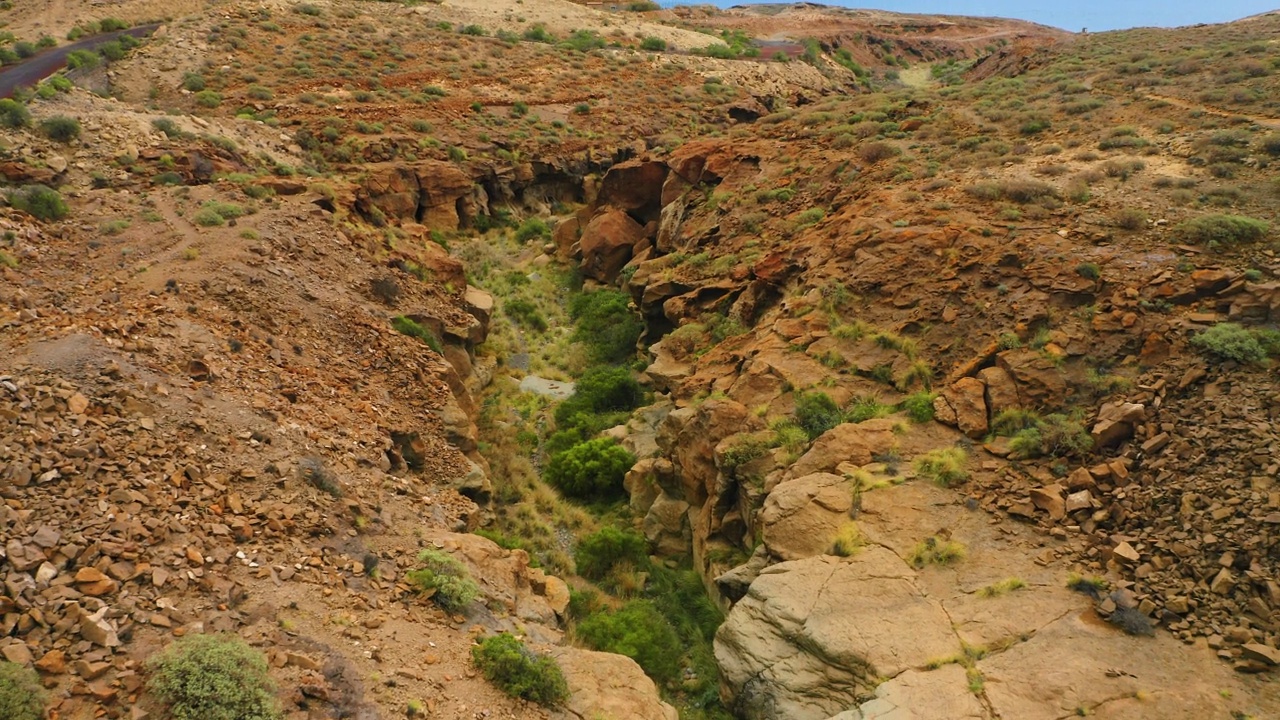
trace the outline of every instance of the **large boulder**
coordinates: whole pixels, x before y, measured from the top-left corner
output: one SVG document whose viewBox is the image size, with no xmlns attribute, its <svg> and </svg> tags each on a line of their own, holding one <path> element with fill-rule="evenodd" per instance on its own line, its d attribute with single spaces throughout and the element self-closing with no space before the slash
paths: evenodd
<svg viewBox="0 0 1280 720">
<path fill-rule="evenodd" d="M 1120 443 L 1132 437 L 1136 425 L 1145 418 L 1145 406 L 1137 403 L 1114 402 L 1103 404 L 1091 432 L 1096 448 L 1106 448 Z"/>
<path fill-rule="evenodd" d="M 816 473 L 831 473 L 841 464 L 846 462 L 859 466 L 870 464 L 875 454 L 892 448 L 897 440 L 892 430 L 897 421 L 889 418 L 878 418 L 859 423 L 846 423 L 838 425 L 817 438 L 811 447 L 788 471 L 789 477 L 800 477 Z"/>
<path fill-rule="evenodd" d="M 715 654 L 722 670 L 722 697 L 733 713 L 749 720 L 784 718 L 791 720 L 823 720 L 848 709 L 879 684 L 879 680 L 960 652 L 960 643 L 940 602 L 924 593 L 916 584 L 914 572 L 891 551 L 877 545 L 849 558 L 822 556 L 778 564 L 764 570 L 729 614 L 715 637 Z"/>
<path fill-rule="evenodd" d="M 773 556 L 782 560 L 796 560 L 822 554 L 828 551 L 839 528 L 849 521 L 853 502 L 852 488 L 849 481 L 841 476 L 829 473 L 816 473 L 780 483 L 767 497 L 760 518 L 765 546 Z"/>
<path fill-rule="evenodd" d="M 1053 360 L 1034 350 L 1023 348 L 1001 352 L 997 357 L 997 365 L 1008 373 L 1016 381 L 1019 401 L 1025 407 L 1059 406 L 1064 402 L 1069 392 L 1065 377 Z"/>
<path fill-rule="evenodd" d="M 663 185 L 669 170 L 664 162 L 634 160 L 618 164 L 609 169 L 602 179 L 597 204 L 601 206 L 610 206 L 633 212 L 647 219 L 659 209 Z"/>
<path fill-rule="evenodd" d="M 635 245 L 645 238 L 644 228 L 625 212 L 615 208 L 607 208 L 596 214 L 586 226 L 579 241 L 582 257 L 582 266 L 584 273 L 602 282 L 611 283 L 631 258 Z"/>
<path fill-rule="evenodd" d="M 355 206 L 360 213 L 367 216 L 381 215 L 407 222 L 419 222 L 438 229 L 457 229 L 463 220 L 458 213 L 459 201 L 471 195 L 474 184 L 470 176 L 451 163 L 436 161 L 425 161 L 413 164 L 393 163 L 375 163 L 361 166 L 364 172 L 355 196 Z"/>
<path fill-rule="evenodd" d="M 625 656 L 570 647 L 557 647 L 552 652 L 565 676 L 570 692 L 566 707 L 571 716 L 579 718 L 608 718 L 612 720 L 678 720 L 678 713 L 672 706 L 662 701 L 654 683 L 633 660 Z"/>
<path fill-rule="evenodd" d="M 985 397 L 986 387 L 983 382 L 975 378 L 963 377 L 941 392 L 934 402 L 935 413 L 940 421 L 955 426 L 968 437 L 976 439 L 986 435 L 989 427 L 987 406 Z"/>
</svg>

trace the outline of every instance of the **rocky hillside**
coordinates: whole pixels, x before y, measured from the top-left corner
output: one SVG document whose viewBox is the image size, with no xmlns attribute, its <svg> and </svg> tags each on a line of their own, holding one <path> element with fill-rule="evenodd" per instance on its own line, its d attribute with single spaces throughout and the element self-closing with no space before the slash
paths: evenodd
<svg viewBox="0 0 1280 720">
<path fill-rule="evenodd" d="M 1280 356 L 1280 186 L 1275 15 L 1220 26 L 1073 36 L 1024 23 L 787 6 L 608 11 L 557 0 L 407 4 L 321 0 L 155 8 L 143 2 L 110 7 L 111 18 L 165 21 L 144 41 L 107 48 L 2 105 L 0 285 L 0 672 L 42 686 L 46 717 L 172 717 L 165 658 L 194 636 L 237 637 L 261 669 L 270 717 L 841 718 L 1280 717 L 1280 501 L 1275 357 Z M 1 9 L 16 65 L 25 48 L 108 16 L 57 3 Z"/>
</svg>

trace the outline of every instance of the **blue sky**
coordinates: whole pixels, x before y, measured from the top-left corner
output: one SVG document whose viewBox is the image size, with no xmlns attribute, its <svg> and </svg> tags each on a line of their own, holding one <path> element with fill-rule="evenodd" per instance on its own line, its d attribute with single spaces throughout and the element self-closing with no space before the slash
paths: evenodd
<svg viewBox="0 0 1280 720">
<path fill-rule="evenodd" d="M 1076 31 L 1086 27 L 1091 31 L 1146 26 L 1170 27 L 1190 24 L 1224 22 L 1265 12 L 1280 9 L 1280 0 L 1055 0 L 940 0 L 814 0 L 828 4 L 906 12 L 1009 17 L 1023 19 Z M 736 4 L 752 4 L 747 0 L 714 0 L 715 4 L 724 7 Z M 678 2 L 668 0 L 662 5 L 697 4 L 697 0 Z"/>
</svg>

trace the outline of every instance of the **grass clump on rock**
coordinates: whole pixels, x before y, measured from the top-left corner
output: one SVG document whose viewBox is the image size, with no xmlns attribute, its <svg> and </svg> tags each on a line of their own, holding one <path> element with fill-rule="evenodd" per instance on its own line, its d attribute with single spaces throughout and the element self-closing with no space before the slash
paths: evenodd
<svg viewBox="0 0 1280 720">
<path fill-rule="evenodd" d="M 451 612 L 457 612 L 463 609 L 479 596 L 479 589 L 461 562 L 450 555 L 433 549 L 426 549 L 418 557 L 419 562 L 423 563 L 423 567 L 409 572 L 406 577 L 418 592 L 431 598 L 444 609 Z"/>
<path fill-rule="evenodd" d="M 502 633 L 484 639 L 471 649 L 473 661 L 485 678 L 509 695 L 545 705 L 555 705 L 569 698 L 569 689 L 561 669 L 552 657 L 538 655 L 529 650 L 522 641 L 507 633 Z"/>
<path fill-rule="evenodd" d="M 940 565 L 949 565 L 964 559 L 967 553 L 963 544 L 949 539 L 936 536 L 932 536 L 920 542 L 912 551 L 908 557 L 908 561 L 913 567 L 920 568 L 933 564 Z"/>
<path fill-rule="evenodd" d="M 268 665 L 265 657 L 238 637 L 230 635 L 191 635 L 175 641 L 162 652 L 148 660 L 146 666 L 150 676 L 146 686 L 149 692 L 168 707 L 167 717 L 173 720 L 279 720 L 283 716 L 276 698 L 273 684 L 268 676 Z"/>
<path fill-rule="evenodd" d="M 931 480 L 942 487 L 950 487 L 968 480 L 969 474 L 965 466 L 968 461 L 968 455 L 963 449 L 955 447 L 934 450 L 916 459 L 914 465 L 915 469 L 918 474 Z"/>
</svg>

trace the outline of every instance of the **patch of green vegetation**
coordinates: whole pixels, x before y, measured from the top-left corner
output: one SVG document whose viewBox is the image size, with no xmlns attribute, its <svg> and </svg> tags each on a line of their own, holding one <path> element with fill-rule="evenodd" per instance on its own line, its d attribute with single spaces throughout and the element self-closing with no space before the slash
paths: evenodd
<svg viewBox="0 0 1280 720">
<path fill-rule="evenodd" d="M 177 720 L 277 720 L 283 717 L 268 672 L 268 665 L 265 657 L 238 637 L 230 635 L 189 635 L 174 642 L 147 661 L 146 666 L 150 676 L 146 684 L 147 691 L 168 708 L 165 716 Z"/>
<path fill-rule="evenodd" d="M 47 695 L 42 686 L 38 675 L 34 670 L 12 662 L 0 661 L 0 717 L 10 720 L 41 720 L 44 716 L 44 710 L 47 699 Z"/>
<path fill-rule="evenodd" d="M 43 120 L 40 125 L 41 132 L 52 141 L 66 143 L 79 137 L 81 132 L 81 126 L 77 119 L 62 115 L 58 115 Z"/>
<path fill-rule="evenodd" d="M 7 192 L 7 198 L 11 207 L 27 213 L 40 220 L 48 221 L 63 219 L 69 212 L 67 204 L 59 192 L 43 185 L 28 185 Z"/>
<path fill-rule="evenodd" d="M 618 497 L 622 491 L 622 482 L 626 473 L 636 462 L 636 457 L 611 438 L 601 437 L 582 442 L 551 456 L 544 471 L 544 479 L 570 497 L 586 500 L 606 500 Z"/>
<path fill-rule="evenodd" d="M 813 391 L 798 394 L 795 399 L 795 409 L 794 416 L 796 425 L 803 429 L 810 439 L 814 439 L 843 422 L 845 417 L 837 405 L 827 394 L 820 391 Z"/>
<path fill-rule="evenodd" d="M 919 569 L 931 564 L 948 565 L 959 561 L 965 558 L 967 553 L 963 544 L 949 539 L 936 536 L 931 536 L 916 545 L 907 558 L 909 563 Z"/>
<path fill-rule="evenodd" d="M 644 537 L 632 531 L 624 530 L 612 525 L 606 525 L 596 532 L 580 539 L 575 554 L 575 563 L 578 574 L 585 578 L 596 581 L 604 580 L 614 568 L 620 564 L 626 564 L 635 569 L 645 569 L 648 565 L 647 543 Z"/>
<path fill-rule="evenodd" d="M 1190 343 L 1219 361 L 1233 361 L 1243 364 L 1260 363 L 1266 359 L 1268 353 L 1255 333 L 1235 323 L 1219 323 L 1192 338 Z"/>
<path fill-rule="evenodd" d="M 571 340 L 586 344 L 594 362 L 604 364 L 621 364 L 635 356 L 636 344 L 643 330 L 643 323 L 629 306 L 630 296 L 620 291 L 610 290 L 599 290 L 574 296 L 570 304 L 570 316 L 576 324 Z"/>
<path fill-rule="evenodd" d="M 969 480 L 969 473 L 966 467 L 969 458 L 967 453 L 959 447 L 950 447 L 933 450 L 917 458 L 914 463 L 914 468 L 919 475 L 929 479 L 943 487 L 951 487 Z"/>
<path fill-rule="evenodd" d="M 6 98 L 0 100 L 0 126 L 11 128 L 20 128 L 29 126 L 31 122 L 31 115 L 25 105 L 12 99 Z"/>
<path fill-rule="evenodd" d="M 848 522 L 841 526 L 832 542 L 831 554 L 842 557 L 849 557 L 858 553 L 866 544 L 865 540 L 855 522 Z"/>
<path fill-rule="evenodd" d="M 1260 240 L 1266 236 L 1270 226 L 1268 222 L 1248 217 L 1233 215 L 1205 215 L 1182 223 L 1173 229 L 1175 234 L 1182 242 L 1207 244 L 1211 246 L 1230 245 Z"/>
<path fill-rule="evenodd" d="M 1026 583 L 1022 579 L 1015 577 L 1011 577 L 984 587 L 979 591 L 980 595 L 987 598 L 994 598 L 1026 587 Z"/>
<path fill-rule="evenodd" d="M 419 340 L 438 353 L 442 353 L 443 348 L 438 337 L 428 328 L 409 317 L 401 315 L 391 318 L 391 324 L 396 331 Z"/>
<path fill-rule="evenodd" d="M 471 649 L 473 661 L 484 677 L 508 695 L 545 705 L 556 705 L 568 699 L 569 689 L 562 670 L 552 657 L 534 654 L 518 639 L 507 633 L 501 633 L 484 639 Z"/>
<path fill-rule="evenodd" d="M 926 391 L 913 394 L 903 399 L 900 405 L 901 409 L 907 412 L 912 421 L 918 423 L 925 423 L 933 420 L 935 413 L 934 401 L 938 397 L 936 393 Z"/>
<path fill-rule="evenodd" d="M 479 588 L 471 578 L 464 565 L 450 554 L 429 548 L 419 553 L 418 560 L 423 566 L 406 574 L 407 581 L 421 594 L 428 596 L 441 607 L 450 612 L 458 612 L 464 609 L 479 596 Z"/>
</svg>

